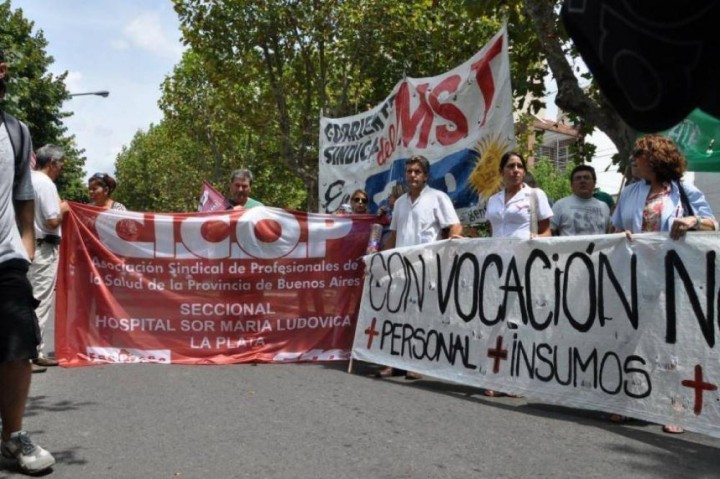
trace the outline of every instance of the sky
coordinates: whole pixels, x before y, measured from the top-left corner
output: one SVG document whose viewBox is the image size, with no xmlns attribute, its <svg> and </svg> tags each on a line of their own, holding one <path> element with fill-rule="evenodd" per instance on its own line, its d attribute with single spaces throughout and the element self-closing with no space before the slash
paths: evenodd
<svg viewBox="0 0 720 479">
<path fill-rule="evenodd" d="M 34 23 L 33 34 L 41 30 L 48 43 L 46 52 L 56 60 L 48 69 L 56 75 L 68 71 L 66 82 L 69 93 L 78 93 L 107 90 L 111 94 L 106 98 L 95 96 L 76 96 L 64 103 L 63 110 L 74 115 L 64 120 L 69 133 L 75 135 L 78 147 L 85 149 L 86 162 L 85 170 L 88 177 L 97 172 L 114 174 L 115 160 L 122 147 L 129 145 L 138 130 L 146 131 L 151 124 L 161 121 L 162 114 L 157 104 L 161 95 L 160 86 L 180 60 L 184 48 L 180 41 L 179 22 L 170 0 L 11 0 L 12 9 L 22 9 L 24 17 Z"/>
</svg>

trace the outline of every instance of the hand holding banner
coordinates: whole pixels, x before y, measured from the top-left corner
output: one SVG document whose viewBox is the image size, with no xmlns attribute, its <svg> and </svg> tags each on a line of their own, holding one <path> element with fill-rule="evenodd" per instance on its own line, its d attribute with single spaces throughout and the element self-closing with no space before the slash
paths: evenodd
<svg viewBox="0 0 720 479">
<path fill-rule="evenodd" d="M 699 233 L 674 242 L 665 234 L 636 234 L 630 244 L 623 235 L 563 237 L 527 241 L 508 239 L 457 240 L 388 251 L 366 257 L 368 271 L 351 357 L 477 387 L 527 395 L 547 402 L 615 413 L 663 424 L 675 424 L 720 438 L 720 406 L 716 312 L 718 264 L 715 252 L 720 248 L 720 235 Z"/>
</svg>

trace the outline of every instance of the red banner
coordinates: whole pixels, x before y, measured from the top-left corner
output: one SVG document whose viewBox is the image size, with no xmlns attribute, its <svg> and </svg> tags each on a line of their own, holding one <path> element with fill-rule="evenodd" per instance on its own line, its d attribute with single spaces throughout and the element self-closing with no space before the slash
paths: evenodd
<svg viewBox="0 0 720 479">
<path fill-rule="evenodd" d="M 57 293 L 56 352 L 62 366 L 79 366 L 88 364 L 142 362 L 189 364 L 339 360 L 349 358 L 363 282 L 362 256 L 367 246 L 373 217 L 311 214 L 264 207 L 218 213 L 159 214 L 103 210 L 90 206 L 71 203 L 69 217 L 64 220 Z"/>
<path fill-rule="evenodd" d="M 208 182 L 204 180 L 198 204 L 198 211 L 203 212 L 207 212 L 225 210 L 229 208 L 230 204 L 227 199 Z"/>
</svg>

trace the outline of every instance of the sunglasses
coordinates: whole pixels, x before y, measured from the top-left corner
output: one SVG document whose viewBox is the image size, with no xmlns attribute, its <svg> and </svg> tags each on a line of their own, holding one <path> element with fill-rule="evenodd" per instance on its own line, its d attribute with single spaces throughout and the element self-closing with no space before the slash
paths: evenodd
<svg viewBox="0 0 720 479">
<path fill-rule="evenodd" d="M 365 198 L 353 198 L 353 200 L 352 201 L 356 203 L 366 203 L 369 201 Z"/>
</svg>

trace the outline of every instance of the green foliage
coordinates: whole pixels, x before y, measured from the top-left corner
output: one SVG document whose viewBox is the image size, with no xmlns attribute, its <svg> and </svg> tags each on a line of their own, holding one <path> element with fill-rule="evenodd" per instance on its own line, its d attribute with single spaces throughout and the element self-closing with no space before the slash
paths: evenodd
<svg viewBox="0 0 720 479">
<path fill-rule="evenodd" d="M 289 180 L 272 168 L 256 168 L 250 163 L 223 166 L 220 176 L 215 179 L 212 175 L 214 164 L 213 153 L 208 144 L 187 135 L 182 126 L 172 119 L 165 119 L 158 125 L 152 125 L 147 132 L 138 131 L 128 147 L 123 148 L 117 159 L 116 167 L 118 187 L 114 197 L 133 211 L 151 211 L 180 212 L 195 211 L 204 180 L 208 181 L 221 193 L 227 194 L 231 170 L 241 167 L 250 167 L 255 174 L 252 196 L 270 206 L 277 206 L 296 210 L 302 202 L 302 186 Z M 274 166 L 283 166 L 275 161 Z"/>
<path fill-rule="evenodd" d="M 396 83 L 406 75 L 420 77 L 440 74 L 466 60 L 481 48 L 501 25 L 496 17 L 470 17 L 460 0 L 431 1 L 361 0 L 350 2 L 338 0 L 297 2 L 284 0 L 208 2 L 201 0 L 175 0 L 185 40 L 190 46 L 198 74 L 191 83 L 210 95 L 175 95 L 167 87 L 185 83 L 177 74 L 192 75 L 190 71 L 176 71 L 172 85 L 166 84 L 164 103 L 165 114 L 180 114 L 183 109 L 182 98 L 200 101 L 204 106 L 191 110 L 206 113 L 208 131 L 218 146 L 245 145 L 253 157 L 247 159 L 247 152 L 233 152 L 243 162 L 254 161 L 259 172 L 271 163 L 281 162 L 285 170 L 276 180 L 296 179 L 303 182 L 309 210 L 317 207 L 318 145 L 318 123 L 321 113 L 334 117 L 345 116 L 364 111 L 385 99 Z M 224 151 L 215 159 L 218 172 L 229 162 Z M 249 142 L 243 143 L 229 141 L 242 130 Z"/>
<path fill-rule="evenodd" d="M 164 84 L 161 106 L 166 117 L 157 128 L 137 137 L 118 159 L 122 189 L 129 182 L 147 183 L 157 158 L 170 156 L 177 162 L 171 170 L 158 172 L 185 184 L 177 175 L 190 174 L 196 183 L 167 191 L 149 186 L 158 196 L 128 193 L 126 202 L 138 209 L 152 209 L 152 205 L 163 205 L 164 210 L 192 208 L 202 179 L 210 180 L 225 192 L 229 171 L 244 165 L 255 172 L 254 194 L 264 203 L 293 208 L 302 205 L 313 210 L 317 204 L 318 148 L 318 121 L 322 113 L 336 118 L 365 111 L 383 100 L 403 76 L 420 77 L 438 75 L 463 62 L 479 50 L 506 20 L 508 24 L 513 92 L 516 108 L 522 112 L 535 112 L 544 105 L 544 78 L 550 69 L 576 55 L 559 22 L 557 0 L 488 0 L 480 3 L 467 0 L 363 0 L 349 1 L 227 0 L 219 3 L 202 0 L 174 0 L 187 49 L 182 61 Z M 566 98 L 597 99 L 596 91 L 565 88 L 573 75 L 555 74 L 560 79 L 558 97 L 566 100 L 568 113 L 576 115 L 583 133 L 589 132 L 598 119 L 616 118 L 601 107 L 576 107 Z M 591 157 L 593 148 L 581 141 L 576 153 L 582 158 Z"/>
<path fill-rule="evenodd" d="M 204 177 L 197 175 L 188 159 L 201 159 L 207 156 L 209 151 L 200 149 L 197 144 L 183 135 L 179 135 L 172 122 L 165 122 L 159 125 L 151 125 L 147 132 L 138 131 L 133 139 L 129 147 L 125 147 L 118 156 L 116 167 L 118 186 L 115 198 L 133 211 L 195 211 Z"/>
<path fill-rule="evenodd" d="M 516 92 L 530 92 L 530 112 L 536 112 L 542 101 L 537 99 L 545 97 L 544 86 L 538 83 L 538 71 L 551 73 L 557 85 L 555 102 L 571 119 L 580 132 L 581 137 L 573 152 L 580 161 L 589 161 L 595 153 L 595 146 L 586 142 L 584 138 L 596 128 L 607 134 L 620 152 L 614 158 L 615 163 L 629 156 L 636 134 L 623 120 L 603 96 L 589 73 L 581 67 L 577 50 L 567 35 L 559 15 L 562 0 L 465 0 L 466 7 L 474 16 L 501 15 L 507 19 L 510 38 L 510 50 L 513 87 Z M 517 108 L 525 112 L 525 106 L 516 102 Z"/>
<path fill-rule="evenodd" d="M 537 186 L 543 190 L 547 195 L 554 202 L 563 197 L 569 196 L 572 192 L 568 176 L 569 172 L 557 170 L 551 160 L 545 157 L 540 157 L 529 170 L 534 175 L 537 182 Z"/>
<path fill-rule="evenodd" d="M 545 132 L 534 130 L 534 124 L 536 119 L 533 115 L 527 114 L 519 114 L 514 122 L 515 138 L 519 149 L 523 150 L 533 142 L 536 144 L 542 143 L 543 133 Z M 532 156 L 532 152 L 523 152 L 528 156 Z"/>
<path fill-rule="evenodd" d="M 69 96 L 64 83 L 67 73 L 56 76 L 48 72 L 48 68 L 55 60 L 46 53 L 47 42 L 42 32 L 32 33 L 33 23 L 24 18 L 21 9 L 13 10 L 10 1 L 0 2 L 0 47 L 4 50 L 10 71 L 10 82 L 2 106 L 4 110 L 28 124 L 35 149 L 51 142 L 65 148 L 66 156 L 63 174 L 58 182 L 58 187 L 61 197 L 75 201 L 82 200 L 87 197 L 85 186 L 83 182 L 85 158 L 82 151 L 77 148 L 73 136 L 68 136 L 62 120 L 71 114 L 61 111 L 62 104 Z"/>
<path fill-rule="evenodd" d="M 269 109 L 256 100 L 256 87 L 227 82 L 217 87 L 209 82 L 195 52 L 188 50 L 172 74 L 162 85 L 163 93 L 160 105 L 164 112 L 164 119 L 146 133 L 138 133 L 130 146 L 119 155 L 116 166 L 120 185 L 116 197 L 130 208 L 137 210 L 174 211 L 190 211 L 195 209 L 203 180 L 210 182 L 220 191 L 226 194 L 232 170 L 243 167 L 251 169 L 254 173 L 253 196 L 268 205 L 298 210 L 303 204 L 306 196 L 300 181 L 277 156 L 277 141 L 265 133 L 263 128 L 264 112 Z M 249 115 L 239 115 L 244 111 L 243 104 L 254 105 Z M 232 108 L 227 107 L 230 100 L 238 105 Z M 183 186 L 173 188 L 172 183 Z"/>
<path fill-rule="evenodd" d="M 65 151 L 66 155 L 61 176 L 56 183 L 61 198 L 71 201 L 84 203 L 88 201 L 88 193 L 87 186 L 84 180 L 85 173 L 84 166 L 86 158 L 83 156 L 84 150 L 78 148 L 74 136 L 62 136 L 56 139 L 55 143 Z M 35 144 L 36 148 L 43 145 Z"/>
</svg>

